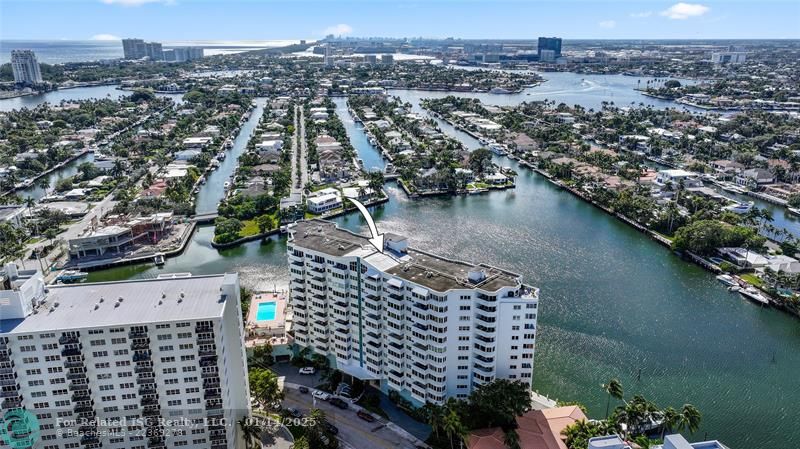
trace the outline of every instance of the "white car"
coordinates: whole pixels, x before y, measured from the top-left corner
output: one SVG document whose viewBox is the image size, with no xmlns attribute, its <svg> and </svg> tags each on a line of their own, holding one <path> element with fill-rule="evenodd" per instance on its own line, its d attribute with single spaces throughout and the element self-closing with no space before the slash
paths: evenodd
<svg viewBox="0 0 800 449">
<path fill-rule="evenodd" d="M 328 401 L 331 397 L 332 396 L 328 393 L 322 391 L 317 390 L 313 391 L 312 396 L 317 399 L 324 401 Z"/>
<path fill-rule="evenodd" d="M 307 374 L 311 375 L 315 374 L 316 371 L 314 367 L 304 367 L 299 369 L 299 374 Z"/>
</svg>

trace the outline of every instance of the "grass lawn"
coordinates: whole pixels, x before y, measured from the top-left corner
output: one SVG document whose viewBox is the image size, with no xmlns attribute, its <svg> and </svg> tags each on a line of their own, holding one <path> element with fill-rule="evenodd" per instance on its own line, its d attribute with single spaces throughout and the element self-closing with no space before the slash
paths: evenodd
<svg viewBox="0 0 800 449">
<path fill-rule="evenodd" d="M 741 278 L 758 288 L 760 288 L 764 286 L 764 282 L 759 278 L 754 275 L 755 274 L 747 273 L 749 274 L 744 274 L 740 275 Z"/>
<path fill-rule="evenodd" d="M 673 237 L 663 233 L 656 231 L 652 231 L 662 237 L 667 239 L 671 241 L 673 238 Z"/>
<path fill-rule="evenodd" d="M 31 238 L 24 243 L 27 244 L 34 244 L 39 242 L 43 240 L 43 238 L 39 237 L 33 237 L 35 238 Z"/>
<path fill-rule="evenodd" d="M 335 185 L 330 183 L 329 184 L 325 184 L 315 185 L 312 186 L 308 189 L 312 192 L 316 192 L 329 187 L 335 187 Z"/>
<path fill-rule="evenodd" d="M 253 220 L 244 220 L 242 223 L 244 224 L 244 228 L 239 232 L 239 237 L 246 237 L 254 235 L 259 234 L 259 229 L 257 223 Z"/>
</svg>

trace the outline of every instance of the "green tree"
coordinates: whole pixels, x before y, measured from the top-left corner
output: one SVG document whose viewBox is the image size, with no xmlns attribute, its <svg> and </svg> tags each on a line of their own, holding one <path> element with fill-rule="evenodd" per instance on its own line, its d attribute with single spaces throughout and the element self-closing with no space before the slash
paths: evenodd
<svg viewBox="0 0 800 449">
<path fill-rule="evenodd" d="M 607 395 L 606 418 L 608 418 L 609 414 L 610 401 L 612 397 L 620 401 L 623 397 L 623 388 L 621 383 L 617 378 L 612 378 L 608 384 L 603 385 L 603 388 Z"/>
<path fill-rule="evenodd" d="M 255 219 L 257 225 L 260 233 L 263 234 L 270 230 L 275 229 L 275 221 L 269 214 L 265 214 L 257 217 Z"/>
<path fill-rule="evenodd" d="M 473 421 L 468 424 L 485 427 L 500 426 L 506 428 L 514 427 L 515 419 L 531 409 L 530 395 L 528 387 L 524 382 L 501 379 L 497 380 L 481 385 L 469 396 L 469 403 Z"/>
<path fill-rule="evenodd" d="M 449 440 L 451 449 L 454 449 L 453 439 L 463 440 L 467 434 L 465 427 L 462 423 L 461 418 L 455 409 L 449 408 L 443 418 L 442 424 L 442 428 Z"/>
<path fill-rule="evenodd" d="M 662 428 L 661 435 L 661 439 L 663 439 L 667 430 L 673 429 L 678 423 L 680 419 L 680 415 L 678 413 L 673 407 L 668 407 L 664 409 L 661 415 L 661 424 Z"/>
<path fill-rule="evenodd" d="M 677 428 L 680 430 L 688 430 L 691 434 L 697 431 L 702 420 L 701 414 L 697 408 L 691 404 L 684 404 L 680 411 L 677 424 Z"/>
<path fill-rule="evenodd" d="M 283 394 L 278 385 L 278 378 L 273 372 L 267 369 L 257 368 L 249 370 L 248 377 L 252 397 L 263 407 L 265 407 L 283 398 Z"/>
<path fill-rule="evenodd" d="M 249 417 L 245 417 L 238 421 L 238 425 L 243 439 L 245 443 L 245 447 L 248 449 L 252 448 L 256 448 L 260 446 L 260 437 L 262 430 L 260 425 Z"/>
</svg>

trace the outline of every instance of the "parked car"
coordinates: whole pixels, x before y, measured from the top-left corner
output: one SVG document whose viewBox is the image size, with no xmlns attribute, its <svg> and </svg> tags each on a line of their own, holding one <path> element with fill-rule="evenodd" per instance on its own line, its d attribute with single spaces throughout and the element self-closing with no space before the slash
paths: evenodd
<svg viewBox="0 0 800 449">
<path fill-rule="evenodd" d="M 375 417 L 369 413 L 363 410 L 359 410 L 357 413 L 357 416 L 362 419 L 370 423 L 376 421 Z"/>
<path fill-rule="evenodd" d="M 336 397 L 332 398 L 331 398 L 329 402 L 333 405 L 341 409 L 346 409 L 349 407 L 348 406 L 347 402 L 346 402 L 340 398 Z"/>
<path fill-rule="evenodd" d="M 325 420 L 324 424 L 329 432 L 334 435 L 336 435 L 339 433 L 339 429 L 335 426 L 326 421 Z"/>
<path fill-rule="evenodd" d="M 303 367 L 299 369 L 299 374 L 304 375 L 311 375 L 315 374 L 316 371 L 314 367 Z"/>
<path fill-rule="evenodd" d="M 287 408 L 287 412 L 293 417 L 295 418 L 299 418 L 303 415 L 302 414 L 298 409 L 290 407 L 291 408 Z"/>
<path fill-rule="evenodd" d="M 315 390 L 311 393 L 313 397 L 320 400 L 327 401 L 331 398 L 330 394 L 319 390 Z"/>
<path fill-rule="evenodd" d="M 298 389 L 300 393 L 307 394 L 309 392 L 309 388 L 305 386 L 300 386 Z"/>
</svg>

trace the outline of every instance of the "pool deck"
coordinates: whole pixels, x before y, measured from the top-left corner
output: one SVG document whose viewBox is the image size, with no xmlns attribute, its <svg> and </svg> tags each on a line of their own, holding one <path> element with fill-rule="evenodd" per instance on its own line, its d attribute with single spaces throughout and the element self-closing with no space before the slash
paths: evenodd
<svg viewBox="0 0 800 449">
<path fill-rule="evenodd" d="M 285 323 L 287 308 L 287 302 L 285 298 L 282 294 L 269 292 L 260 292 L 253 295 L 245 324 L 247 338 L 248 344 L 252 341 L 264 341 L 285 338 Z M 256 318 L 258 311 L 259 304 L 270 302 L 276 302 L 275 319 L 267 321 L 258 321 Z"/>
</svg>

